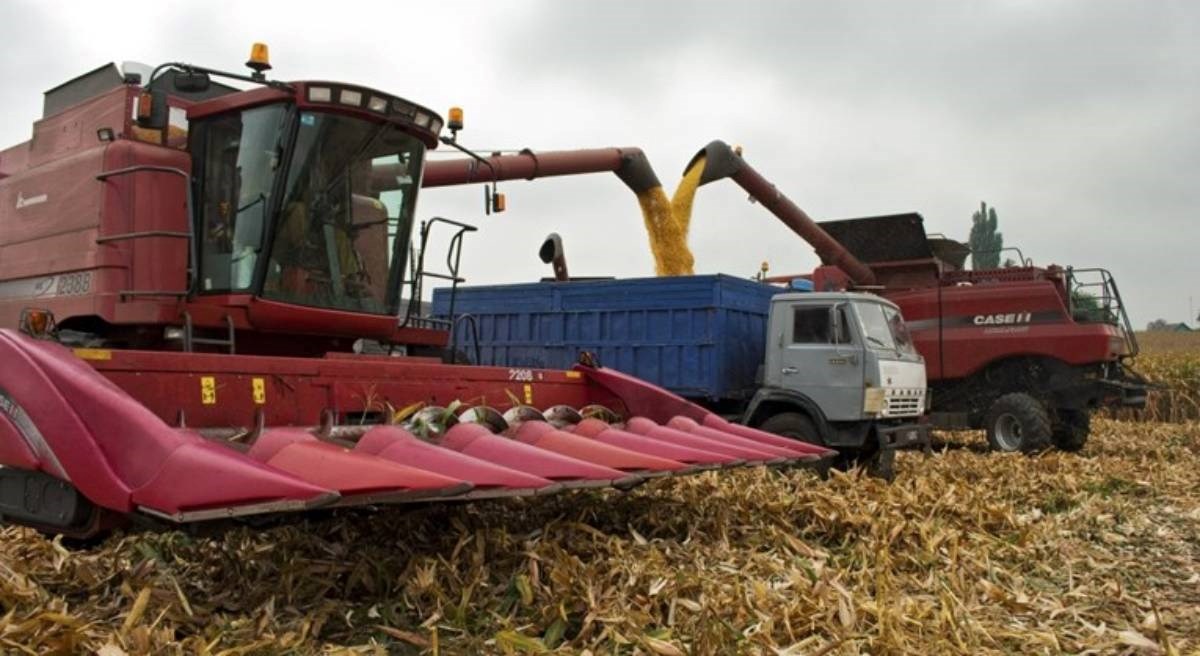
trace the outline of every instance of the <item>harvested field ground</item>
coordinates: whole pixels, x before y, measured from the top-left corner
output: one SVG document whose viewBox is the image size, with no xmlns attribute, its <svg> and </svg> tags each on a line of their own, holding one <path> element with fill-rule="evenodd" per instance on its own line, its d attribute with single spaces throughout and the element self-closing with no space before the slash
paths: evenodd
<svg viewBox="0 0 1200 656">
<path fill-rule="evenodd" d="M 505 502 L 331 517 L 260 530 L 243 527 L 209 538 L 176 532 L 115 536 L 91 550 L 73 552 L 20 527 L 0 531 L 0 650 L 67 653 L 109 645 L 113 653 L 308 653 L 360 649 L 367 653 L 533 653 L 552 646 L 565 653 L 920 653 L 1197 653 L 1200 642 L 1200 426 L 1097 421 L 1095 437 L 1081 454 L 991 455 L 978 452 L 978 435 L 949 435 L 933 455 L 902 453 L 895 484 L 841 474 L 823 482 L 808 472 L 749 471 L 651 483 L 630 494 L 579 494 L 535 503 Z"/>
<path fill-rule="evenodd" d="M 1200 389 L 1200 339 L 1190 336 L 1144 337 L 1139 369 L 1165 384 L 1140 422 L 1095 420 L 1093 437 L 1081 454 L 1047 453 L 1036 457 L 985 454 L 980 434 L 943 434 L 933 454 L 902 453 L 894 484 L 842 473 L 824 481 L 807 471 L 747 471 L 649 483 L 632 493 L 582 493 L 532 502 L 513 501 L 317 517 L 292 526 L 246 527 L 203 536 L 181 532 L 118 534 L 91 548 L 69 550 L 24 528 L 0 528 L 0 653 L 181 653 L 194 654 L 371 653 L 432 654 L 503 653 L 683 654 L 1200 653 L 1200 426 L 1190 404 Z M 1175 423 L 1146 422 L 1152 416 L 1174 419 Z"/>
</svg>

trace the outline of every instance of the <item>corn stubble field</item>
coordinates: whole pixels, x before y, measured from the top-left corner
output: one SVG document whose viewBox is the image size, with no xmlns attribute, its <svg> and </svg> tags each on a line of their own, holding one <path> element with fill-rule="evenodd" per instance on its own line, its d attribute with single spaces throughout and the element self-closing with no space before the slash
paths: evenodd
<svg viewBox="0 0 1200 656">
<path fill-rule="evenodd" d="M 889 484 L 850 473 L 821 480 L 808 471 L 750 471 L 653 482 L 631 493 L 582 493 L 533 502 L 512 501 L 318 517 L 291 526 L 241 527 L 205 536 L 181 532 L 118 534 L 89 549 L 70 549 L 22 528 L 0 528 L 0 651 L 7 653 L 377 653 L 384 654 L 541 653 L 646 654 L 1067 653 L 1200 654 L 1200 336 L 1149 337 L 1138 368 L 1163 384 L 1143 417 L 1095 420 L 1093 438 L 1081 454 L 1046 453 L 1036 457 L 985 454 L 980 434 L 942 434 L 933 454 L 901 453 L 896 482 Z"/>
</svg>

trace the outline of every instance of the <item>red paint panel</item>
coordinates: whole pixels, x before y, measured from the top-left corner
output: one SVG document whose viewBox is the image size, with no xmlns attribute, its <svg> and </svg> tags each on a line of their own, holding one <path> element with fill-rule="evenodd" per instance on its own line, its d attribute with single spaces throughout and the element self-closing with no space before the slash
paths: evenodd
<svg viewBox="0 0 1200 656">
<path fill-rule="evenodd" d="M 664 423 L 673 416 L 682 415 L 701 421 L 710 413 L 703 408 L 662 388 L 619 371 L 607 368 L 590 368 L 576 365 L 576 370 L 584 374 L 590 382 L 619 399 L 624 409 L 630 416 L 645 416 Z"/>
<path fill-rule="evenodd" d="M 17 429 L 5 415 L 0 414 L 0 465 L 31 470 L 38 470 L 41 463 L 29 447 L 25 440 Z"/>
<path fill-rule="evenodd" d="M 668 422 L 668 426 L 691 433 L 715 439 L 719 439 L 730 434 L 762 444 L 782 448 L 800 455 L 832 455 L 834 451 L 820 446 L 791 439 L 763 431 L 729 422 L 715 415 L 710 415 L 702 426 L 687 418 L 677 416 Z"/>
<path fill-rule="evenodd" d="M 1060 289 L 1053 280 L 1036 277 L 1047 275 L 1031 269 L 1012 280 L 985 281 L 962 286 L 947 286 L 884 292 L 885 297 L 898 304 L 912 331 L 915 345 L 926 361 L 929 382 L 960 378 L 972 375 L 994 362 L 1008 358 L 1026 356 L 1047 357 L 1078 365 L 1115 360 L 1110 351 L 1110 339 L 1121 335 L 1115 327 L 1103 324 L 1079 323 L 1069 319 Z M 1027 313 L 1058 318 L 1056 322 L 1043 321 L 1024 325 L 1002 326 L 974 325 L 974 317 L 1009 313 Z"/>
<path fill-rule="evenodd" d="M 646 470 L 657 471 L 675 471 L 685 468 L 684 463 L 608 444 L 581 436 L 558 430 L 549 424 L 537 421 L 524 423 L 516 429 L 515 438 L 525 443 L 571 457 L 626 471 Z"/>
<path fill-rule="evenodd" d="M 50 462 L 42 462 L 42 470 L 69 481 L 95 504 L 126 513 L 139 504 L 169 513 L 199 507 L 236 505 L 253 501 L 278 499 L 307 500 L 328 492 L 268 468 L 236 452 L 207 443 L 195 435 L 167 427 L 142 406 L 58 344 L 30 339 L 9 331 L 0 331 L 0 386 L 25 413 L 63 469 L 56 472 Z"/>
<path fill-rule="evenodd" d="M 572 433 L 596 440 L 600 442 L 689 464 L 729 464 L 739 462 L 739 459 L 731 455 L 708 451 L 654 439 L 614 428 L 600 420 L 589 418 L 582 421 L 570 429 Z"/>
<path fill-rule="evenodd" d="M 234 507 L 244 504 L 282 500 L 309 501 L 329 494 L 330 489 L 306 482 L 278 470 L 272 469 L 219 445 L 196 438 L 176 449 L 161 463 L 155 475 L 144 485 L 132 492 L 132 503 L 169 513 L 218 507 Z"/>
<path fill-rule="evenodd" d="M 382 426 L 369 430 L 356 445 L 355 451 L 371 454 L 383 459 L 415 467 L 472 483 L 476 488 L 497 487 L 519 489 L 538 489 L 553 485 L 552 481 L 422 441 L 403 429 L 393 426 Z"/>
<path fill-rule="evenodd" d="M 627 422 L 627 429 L 636 434 L 670 443 L 726 454 L 749 461 L 760 461 L 771 460 L 781 456 L 755 443 L 731 436 L 727 439 L 715 440 L 662 426 L 644 417 L 634 417 Z"/>
<path fill-rule="evenodd" d="M 369 454 L 356 452 L 336 445 L 322 442 L 301 429 L 269 429 L 260 436 L 249 453 L 251 457 L 315 485 L 335 490 L 343 494 L 353 494 L 394 490 L 432 490 L 453 488 L 462 484 L 462 480 L 389 461 Z"/>
<path fill-rule="evenodd" d="M 619 470 L 570 457 L 542 449 L 517 441 L 492 434 L 485 427 L 475 424 L 460 424 L 451 428 L 441 440 L 442 446 L 491 462 L 551 480 L 585 479 L 590 480 L 620 480 L 627 474 Z"/>
</svg>

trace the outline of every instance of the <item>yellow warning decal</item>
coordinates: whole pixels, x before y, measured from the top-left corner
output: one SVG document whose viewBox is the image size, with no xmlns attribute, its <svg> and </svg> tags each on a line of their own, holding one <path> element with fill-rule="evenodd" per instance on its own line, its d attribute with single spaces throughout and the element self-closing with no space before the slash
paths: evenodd
<svg viewBox="0 0 1200 656">
<path fill-rule="evenodd" d="M 524 390 L 524 399 L 526 404 L 530 406 L 533 402 L 533 386 L 530 384 L 526 384 L 523 386 Z"/>
<path fill-rule="evenodd" d="M 105 349 L 83 348 L 76 348 L 74 351 L 75 355 L 81 359 L 97 361 L 108 361 L 112 359 L 112 354 L 111 350 Z"/>
<path fill-rule="evenodd" d="M 200 378 L 201 388 L 201 396 L 202 404 L 207 405 L 215 405 L 217 401 L 216 390 L 215 377 L 209 376 L 204 376 Z"/>
<path fill-rule="evenodd" d="M 570 379 L 577 379 L 582 378 L 581 372 L 572 370 L 564 372 L 566 377 Z"/>
<path fill-rule="evenodd" d="M 252 380 L 252 390 L 254 403 L 258 405 L 264 405 L 266 402 L 266 398 L 265 379 L 258 377 L 254 377 Z"/>
</svg>

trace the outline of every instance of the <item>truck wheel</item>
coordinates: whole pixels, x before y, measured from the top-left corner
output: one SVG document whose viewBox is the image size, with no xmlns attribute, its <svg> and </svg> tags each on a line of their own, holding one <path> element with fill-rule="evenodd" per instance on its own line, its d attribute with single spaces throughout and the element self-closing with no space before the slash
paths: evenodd
<svg viewBox="0 0 1200 656">
<path fill-rule="evenodd" d="M 1057 413 L 1057 419 L 1053 428 L 1052 439 L 1055 446 L 1060 450 L 1072 452 L 1080 451 L 1084 446 L 1090 433 L 1090 413 L 1086 410 L 1061 410 Z"/>
<path fill-rule="evenodd" d="M 791 412 L 784 412 L 771 417 L 757 427 L 758 429 L 792 439 L 820 446 L 826 446 L 812 421 L 806 414 Z M 846 469 L 849 461 L 844 455 L 839 453 L 834 459 L 825 461 L 818 469 L 818 475 L 823 479 L 827 479 L 831 467 Z"/>
<path fill-rule="evenodd" d="M 992 450 L 1006 452 L 1037 452 L 1047 447 L 1051 444 L 1052 432 L 1050 417 L 1044 405 L 1030 395 L 1022 393 L 1011 393 L 1000 397 L 989 408 L 985 421 L 988 443 Z"/>
<path fill-rule="evenodd" d="M 785 437 L 809 443 L 824 446 L 823 441 L 813 422 L 807 415 L 793 412 L 785 412 L 772 416 L 760 425 L 758 429 Z"/>
<path fill-rule="evenodd" d="M 876 449 L 873 453 L 866 457 L 859 460 L 859 464 L 864 468 L 868 475 L 889 482 L 895 480 L 895 463 L 896 449 Z"/>
</svg>

